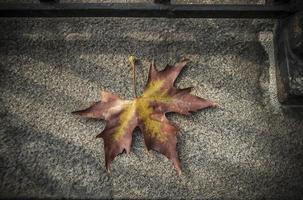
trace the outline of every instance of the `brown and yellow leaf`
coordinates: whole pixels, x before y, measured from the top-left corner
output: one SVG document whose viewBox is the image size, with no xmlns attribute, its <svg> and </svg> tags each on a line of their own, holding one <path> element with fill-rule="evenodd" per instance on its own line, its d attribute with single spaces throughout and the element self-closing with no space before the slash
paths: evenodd
<svg viewBox="0 0 303 200">
<path fill-rule="evenodd" d="M 107 123 L 105 128 L 97 137 L 103 138 L 104 143 L 106 167 L 109 171 L 111 163 L 117 155 L 125 151 L 129 153 L 132 141 L 132 135 L 135 128 L 139 127 L 144 136 L 145 144 L 148 150 L 154 150 L 161 153 L 171 160 L 178 174 L 182 173 L 180 163 L 176 149 L 176 145 L 177 141 L 176 136 L 177 128 L 167 119 L 165 114 L 169 112 L 174 112 L 187 115 L 191 112 L 210 107 L 217 106 L 212 102 L 190 94 L 191 88 L 181 89 L 174 87 L 175 80 L 181 71 L 185 66 L 187 62 L 185 59 L 172 66 L 167 65 L 164 70 L 158 71 L 153 62 L 150 66 L 148 80 L 142 95 L 130 101 L 121 99 L 116 95 L 106 92 L 102 92 L 101 97 L 101 101 L 96 102 L 90 107 L 84 110 L 72 112 L 88 118 L 104 119 Z"/>
</svg>

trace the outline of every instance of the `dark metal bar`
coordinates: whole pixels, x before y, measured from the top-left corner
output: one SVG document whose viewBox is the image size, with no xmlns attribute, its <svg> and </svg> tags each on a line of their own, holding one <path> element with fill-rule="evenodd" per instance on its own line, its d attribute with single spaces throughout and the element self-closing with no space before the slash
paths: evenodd
<svg viewBox="0 0 303 200">
<path fill-rule="evenodd" d="M 59 0 L 38 0 L 42 3 L 59 3 Z"/>
<path fill-rule="evenodd" d="M 159 4 L 168 4 L 166 5 L 171 4 L 171 0 L 154 0 L 154 3 Z"/>
<path fill-rule="evenodd" d="M 202 5 L 170 4 L 169 5 L 163 4 L 117 3 L 76 3 L 38 4 L 16 4 L 4 3 L 0 5 L 0 17 L 155 17 L 178 18 L 281 18 L 292 14 L 303 8 L 299 7 L 291 6 L 291 4 L 281 5 L 208 5 Z"/>
<path fill-rule="evenodd" d="M 277 5 L 282 4 L 291 3 L 291 0 L 265 0 L 265 3 L 269 5 Z"/>
</svg>

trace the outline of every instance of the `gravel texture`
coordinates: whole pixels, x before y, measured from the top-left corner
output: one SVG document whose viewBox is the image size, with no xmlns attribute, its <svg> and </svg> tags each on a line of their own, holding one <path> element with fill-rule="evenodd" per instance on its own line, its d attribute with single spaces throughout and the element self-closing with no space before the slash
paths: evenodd
<svg viewBox="0 0 303 200">
<path fill-rule="evenodd" d="M 139 19 L 113 18 L 7 19 L 1 18 L 0 24 L 0 198 L 118 198 L 155 199 L 159 198 L 182 199 L 300 199 L 303 195 L 303 113 L 302 108 L 284 108 L 277 103 L 272 40 L 273 20 L 201 19 Z M 94 136 L 101 132 L 105 125 L 103 121 L 84 119 L 70 114 L 71 111 L 87 107 L 92 101 L 97 101 L 101 90 L 111 91 L 127 99 L 132 99 L 131 72 L 126 60 L 131 53 L 141 59 L 138 68 L 138 87 L 140 92 L 146 80 L 149 62 L 154 58 L 160 69 L 184 56 L 192 60 L 176 82 L 180 88 L 194 86 L 194 94 L 219 102 L 220 107 L 198 112 L 190 116 L 183 116 L 172 114 L 168 116 L 179 128 L 178 139 L 178 148 L 183 168 L 182 177 L 177 176 L 170 162 L 163 156 L 155 152 L 145 153 L 142 136 L 139 131 L 134 133 L 132 152 L 128 157 L 124 154 L 117 157 L 113 163 L 111 175 L 105 173 L 103 143 Z"/>
</svg>

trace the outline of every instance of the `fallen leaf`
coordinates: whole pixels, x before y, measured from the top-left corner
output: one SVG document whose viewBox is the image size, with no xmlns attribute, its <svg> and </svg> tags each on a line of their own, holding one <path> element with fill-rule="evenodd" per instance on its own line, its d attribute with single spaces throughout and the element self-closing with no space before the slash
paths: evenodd
<svg viewBox="0 0 303 200">
<path fill-rule="evenodd" d="M 187 115 L 191 112 L 210 107 L 215 107 L 216 104 L 205 99 L 190 94 L 192 88 L 178 89 L 174 85 L 175 80 L 183 68 L 186 66 L 187 60 L 182 60 L 173 66 L 167 65 L 165 69 L 161 71 L 157 70 L 153 62 L 150 66 L 148 80 L 142 95 L 132 100 L 122 100 L 117 96 L 108 92 L 101 92 L 101 100 L 95 103 L 87 109 L 73 112 L 75 114 L 90 118 L 104 119 L 107 123 L 105 129 L 96 137 L 104 139 L 105 160 L 107 170 L 110 170 L 110 166 L 115 157 L 125 150 L 128 154 L 130 152 L 132 140 L 132 135 L 135 128 L 138 126 L 143 134 L 146 147 L 149 150 L 154 150 L 161 153 L 171 160 L 178 174 L 182 173 L 179 158 L 176 149 L 176 145 L 177 141 L 176 136 L 177 128 L 167 119 L 165 114 L 169 112 L 174 112 Z"/>
</svg>

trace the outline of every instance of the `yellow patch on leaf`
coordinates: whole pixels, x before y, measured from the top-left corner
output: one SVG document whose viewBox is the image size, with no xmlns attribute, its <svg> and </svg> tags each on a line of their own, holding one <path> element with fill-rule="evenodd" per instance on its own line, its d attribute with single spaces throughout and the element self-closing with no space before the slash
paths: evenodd
<svg viewBox="0 0 303 200">
<path fill-rule="evenodd" d="M 145 129 L 146 133 L 151 134 L 152 137 L 155 138 L 159 139 L 162 143 L 163 142 L 167 139 L 163 133 L 162 135 L 161 126 L 161 122 L 155 120 L 151 118 L 151 114 L 152 115 L 154 111 L 152 107 L 151 106 L 151 101 L 146 98 L 140 98 L 136 101 L 138 116 L 139 114 L 139 118 L 142 122 Z"/>
<path fill-rule="evenodd" d="M 113 139 L 116 140 L 120 140 L 123 136 L 125 132 L 129 125 L 129 123 L 135 115 L 136 113 L 136 102 L 132 102 L 130 103 L 125 105 L 125 107 L 120 116 L 119 121 L 119 125 L 116 130 L 113 134 Z"/>
<path fill-rule="evenodd" d="M 152 103 L 169 103 L 170 98 L 165 91 L 161 90 L 163 86 L 164 81 L 157 80 L 150 83 L 147 88 L 141 96 L 135 99 L 130 103 L 126 105 L 120 116 L 119 121 L 119 125 L 116 130 L 113 134 L 113 139 L 120 140 L 128 125 L 137 112 L 139 119 L 143 123 L 146 130 L 146 133 L 151 134 L 152 137 L 158 139 L 162 142 L 166 141 L 167 139 L 165 135 L 162 130 L 161 124 L 163 124 L 159 121 L 152 119 L 151 116 L 154 112 L 152 107 Z"/>
</svg>

